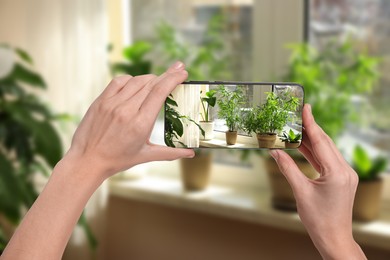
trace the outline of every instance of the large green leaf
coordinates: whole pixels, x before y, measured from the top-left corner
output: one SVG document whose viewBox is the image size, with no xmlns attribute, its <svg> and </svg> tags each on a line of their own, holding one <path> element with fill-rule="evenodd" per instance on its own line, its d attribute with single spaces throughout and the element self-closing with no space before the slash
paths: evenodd
<svg viewBox="0 0 390 260">
<path fill-rule="evenodd" d="M 369 171 L 372 166 L 371 163 L 371 161 L 366 151 L 359 145 L 355 147 L 353 154 L 353 162 L 355 167 L 354 167 L 357 172 L 359 176 L 364 177 L 368 177 Z"/>
<path fill-rule="evenodd" d="M 54 167 L 61 158 L 62 154 L 62 146 L 60 138 L 53 126 L 46 120 L 42 121 L 34 118 L 24 107 L 20 106 L 20 102 L 8 102 L 5 107 L 15 120 L 24 126 L 31 132 L 33 137 L 32 141 L 35 145 L 35 149 L 38 154 L 42 156 L 51 167 Z"/>
<path fill-rule="evenodd" d="M 34 131 L 36 147 L 36 151 L 42 156 L 51 167 L 54 167 L 59 160 L 61 159 L 62 155 L 62 146 L 60 138 L 53 126 L 49 122 L 45 121 L 41 122 L 36 121 L 33 127 Z"/>
<path fill-rule="evenodd" d="M 370 175 L 370 177 L 374 178 L 381 173 L 385 171 L 387 166 L 387 162 L 386 158 L 382 157 L 377 157 L 379 158 L 375 158 L 372 163 L 372 166 L 369 173 Z"/>
<path fill-rule="evenodd" d="M 28 69 L 22 65 L 18 63 L 16 63 L 13 70 L 8 78 L 12 78 L 18 81 L 26 83 L 30 85 L 30 86 L 34 86 L 42 88 L 46 88 L 46 84 L 43 79 L 39 74 L 32 71 Z"/>
<path fill-rule="evenodd" d="M 16 224 L 20 220 L 21 216 L 20 211 L 21 194 L 19 185 L 17 177 L 10 161 L 1 153 L 0 154 L 0 212 L 4 214 L 8 220 Z"/>
<path fill-rule="evenodd" d="M 123 56 L 134 64 L 140 63 L 145 55 L 149 52 L 152 48 L 151 44 L 145 41 L 138 41 L 133 44 L 133 45 L 126 47 L 123 51 Z"/>
<path fill-rule="evenodd" d="M 19 48 L 15 48 L 15 51 L 20 58 L 24 61 L 32 65 L 33 64 L 33 60 L 29 54 L 24 50 Z"/>
</svg>

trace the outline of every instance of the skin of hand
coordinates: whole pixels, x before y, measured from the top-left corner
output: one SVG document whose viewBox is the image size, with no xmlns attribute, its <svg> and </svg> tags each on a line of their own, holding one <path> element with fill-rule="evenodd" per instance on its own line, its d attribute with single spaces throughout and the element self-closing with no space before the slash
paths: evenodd
<svg viewBox="0 0 390 260">
<path fill-rule="evenodd" d="M 352 211 L 354 198 L 358 183 L 358 177 L 355 171 L 350 167 L 327 134 L 317 125 L 312 114 L 310 105 L 306 104 L 303 110 L 304 137 L 299 150 L 303 155 L 320 174 L 320 177 L 314 180 L 308 179 L 299 169 L 291 157 L 283 151 L 279 150 L 271 150 L 270 153 L 277 163 L 280 170 L 284 175 L 291 186 L 296 200 L 298 213 L 302 222 L 316 247 L 324 259 L 367 259 L 359 246 L 354 240 L 352 232 Z"/>
<path fill-rule="evenodd" d="M 178 84 L 182 83 L 189 76 L 183 63 L 177 61 L 162 75 L 123 76 L 113 79 L 102 93 L 91 105 L 75 133 L 72 142 L 71 147 L 62 160 L 56 165 L 50 178 L 44 189 L 24 218 L 8 244 L 0 260 L 11 259 L 60 259 L 71 234 L 84 207 L 93 193 L 105 179 L 116 173 L 138 164 L 151 161 L 170 160 L 181 158 L 190 158 L 195 155 L 193 149 L 182 149 L 156 145 L 149 142 L 152 129 L 159 112 L 166 98 Z"/>
</svg>

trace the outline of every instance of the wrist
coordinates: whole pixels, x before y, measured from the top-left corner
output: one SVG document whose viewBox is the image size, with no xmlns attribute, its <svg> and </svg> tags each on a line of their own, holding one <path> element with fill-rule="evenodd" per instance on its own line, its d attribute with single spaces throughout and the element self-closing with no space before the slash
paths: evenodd
<svg viewBox="0 0 390 260">
<path fill-rule="evenodd" d="M 313 239 L 313 242 L 323 258 L 324 259 L 366 259 L 364 254 L 360 247 L 353 238 L 352 233 L 350 236 L 346 236 L 338 235 L 331 237 L 323 237 L 319 239 Z"/>
<path fill-rule="evenodd" d="M 59 172 L 63 172 L 70 178 L 87 183 L 99 185 L 106 179 L 107 172 L 105 169 L 103 164 L 94 158 L 69 150 L 64 156 L 57 164 L 54 170 L 54 173 Z"/>
</svg>

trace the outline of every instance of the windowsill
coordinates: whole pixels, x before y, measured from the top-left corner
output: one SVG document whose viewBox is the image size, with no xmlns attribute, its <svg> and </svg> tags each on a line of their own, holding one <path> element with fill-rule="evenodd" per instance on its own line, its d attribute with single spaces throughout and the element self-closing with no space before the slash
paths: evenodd
<svg viewBox="0 0 390 260">
<path fill-rule="evenodd" d="M 149 202 L 201 212 L 253 223 L 271 226 L 278 228 L 299 232 L 306 232 L 301 222 L 297 213 L 288 212 L 284 212 L 273 209 L 270 203 L 270 192 L 265 188 L 234 187 L 221 185 L 210 185 L 207 190 L 198 192 L 187 192 L 183 191 L 180 180 L 158 176 L 143 175 L 143 177 L 131 180 L 124 180 L 112 179 L 110 182 L 110 194 L 119 197 Z M 390 207 L 385 208 L 384 202 L 380 218 L 375 221 L 367 223 L 354 223 L 353 226 L 355 239 L 361 244 L 387 249 L 390 242 Z"/>
<path fill-rule="evenodd" d="M 242 135 L 238 135 L 237 137 L 237 141 L 235 145 L 227 145 L 226 142 L 225 133 L 223 132 L 218 131 L 214 131 L 214 138 L 210 140 L 200 140 L 199 145 L 201 146 L 199 147 L 220 148 L 259 148 L 258 144 L 257 139 L 256 137 L 251 137 Z M 278 138 L 277 137 L 275 144 L 275 148 L 285 148 L 285 144 Z"/>
</svg>

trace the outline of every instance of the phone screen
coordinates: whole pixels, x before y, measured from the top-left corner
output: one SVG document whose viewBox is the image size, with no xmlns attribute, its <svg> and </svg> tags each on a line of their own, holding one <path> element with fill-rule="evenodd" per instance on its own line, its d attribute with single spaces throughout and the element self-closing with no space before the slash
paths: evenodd
<svg viewBox="0 0 390 260">
<path fill-rule="evenodd" d="M 302 111 L 304 100 L 304 91 L 301 85 L 293 83 L 251 83 L 229 82 L 184 82 L 175 89 L 165 101 L 165 127 L 164 137 L 166 145 L 173 147 L 202 148 L 226 148 L 249 149 L 296 148 L 300 146 L 302 137 Z"/>
</svg>

